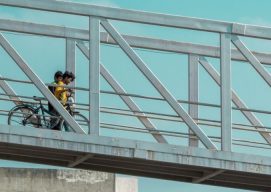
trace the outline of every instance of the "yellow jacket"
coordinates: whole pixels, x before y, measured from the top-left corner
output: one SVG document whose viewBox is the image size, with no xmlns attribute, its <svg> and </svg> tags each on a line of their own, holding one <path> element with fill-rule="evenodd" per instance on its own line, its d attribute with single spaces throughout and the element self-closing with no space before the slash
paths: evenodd
<svg viewBox="0 0 271 192">
<path fill-rule="evenodd" d="M 57 99 L 64 105 L 66 104 L 67 100 L 67 93 L 66 88 L 62 87 L 64 85 L 66 85 L 61 81 L 56 84 L 61 86 L 54 88 L 56 89 L 55 90 L 54 94 Z"/>
</svg>

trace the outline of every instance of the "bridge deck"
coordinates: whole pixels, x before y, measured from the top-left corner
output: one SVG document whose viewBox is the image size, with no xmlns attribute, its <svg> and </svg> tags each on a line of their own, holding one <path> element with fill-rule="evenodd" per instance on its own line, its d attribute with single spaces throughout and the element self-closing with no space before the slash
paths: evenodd
<svg viewBox="0 0 271 192">
<path fill-rule="evenodd" d="M 271 158 L 230 152 L 214 151 L 198 148 L 175 146 L 167 144 L 163 144 L 153 143 L 116 138 L 97 136 L 93 136 L 31 128 L 23 127 L 13 127 L 5 125 L 0 125 L 0 158 L 5 159 L 67 167 L 71 167 L 104 171 L 166 179 L 173 180 L 206 184 L 247 189 L 266 191 L 271 191 Z"/>
</svg>

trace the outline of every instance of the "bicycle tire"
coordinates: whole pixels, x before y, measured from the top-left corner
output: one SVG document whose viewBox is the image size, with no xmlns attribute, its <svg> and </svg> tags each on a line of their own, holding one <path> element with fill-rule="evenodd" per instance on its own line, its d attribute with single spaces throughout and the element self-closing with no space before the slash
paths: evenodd
<svg viewBox="0 0 271 192">
<path fill-rule="evenodd" d="M 72 116 L 75 120 L 82 128 L 85 132 L 89 134 L 90 133 L 89 124 L 89 120 L 83 115 L 79 113 L 76 113 L 73 115 Z M 72 132 L 73 130 L 63 119 L 60 124 L 61 131 Z"/>
<path fill-rule="evenodd" d="M 26 105 L 20 105 L 15 107 L 9 112 L 8 117 L 8 125 L 18 125 L 27 126 L 31 127 L 38 128 L 41 126 L 41 122 L 40 117 L 36 114 L 34 109 L 30 106 Z M 17 118 L 19 119 L 17 120 L 13 120 Z"/>
<path fill-rule="evenodd" d="M 43 110 L 43 114 L 45 115 L 42 115 L 43 118 L 41 122 L 43 125 L 43 127 L 45 127 L 49 129 L 52 129 L 57 130 L 59 129 L 54 129 L 59 123 L 60 125 L 60 120 L 61 118 L 57 112 L 47 111 L 49 110 Z"/>
</svg>

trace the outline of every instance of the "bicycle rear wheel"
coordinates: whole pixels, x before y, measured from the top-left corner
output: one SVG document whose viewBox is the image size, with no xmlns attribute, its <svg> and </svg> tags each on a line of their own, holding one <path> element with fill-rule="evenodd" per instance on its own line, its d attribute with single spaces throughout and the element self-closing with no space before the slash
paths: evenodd
<svg viewBox="0 0 271 192">
<path fill-rule="evenodd" d="M 45 127 L 49 129 L 58 130 L 59 130 L 59 126 L 61 117 L 59 116 L 57 112 L 50 112 L 46 110 L 44 111 L 43 112 L 41 124 L 43 124 L 40 126 Z"/>
<path fill-rule="evenodd" d="M 35 112 L 32 108 L 26 105 L 24 105 L 16 107 L 10 111 L 8 118 L 8 125 L 13 125 L 18 126 L 18 125 L 22 126 L 26 126 L 31 127 L 38 128 L 41 126 L 40 122 L 40 118 Z"/>
<path fill-rule="evenodd" d="M 79 113 L 76 113 L 72 116 L 74 119 L 80 126 L 85 132 L 89 134 L 90 130 L 89 129 L 89 122 L 87 118 L 83 115 Z M 74 132 L 72 128 L 63 120 L 62 119 L 60 126 L 60 127 L 62 131 L 70 132 Z"/>
</svg>

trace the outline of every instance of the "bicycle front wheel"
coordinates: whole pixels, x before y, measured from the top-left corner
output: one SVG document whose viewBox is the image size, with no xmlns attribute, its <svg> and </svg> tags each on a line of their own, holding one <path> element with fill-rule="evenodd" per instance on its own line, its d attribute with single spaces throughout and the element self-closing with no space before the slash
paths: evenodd
<svg viewBox="0 0 271 192">
<path fill-rule="evenodd" d="M 8 125 L 13 125 L 18 126 L 18 125 L 22 126 L 26 126 L 30 127 L 39 128 L 41 124 L 40 123 L 40 118 L 31 107 L 24 105 L 16 107 L 10 111 L 8 118 Z"/>
<path fill-rule="evenodd" d="M 80 126 L 84 131 L 84 132 L 89 134 L 90 130 L 89 129 L 89 122 L 87 118 L 83 115 L 79 113 L 76 113 L 72 116 L 74 119 Z M 62 131 L 71 132 L 73 132 L 73 130 L 63 119 L 60 125 Z"/>
</svg>

